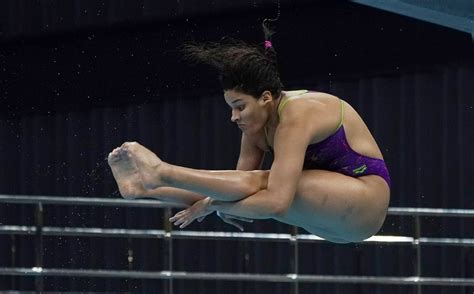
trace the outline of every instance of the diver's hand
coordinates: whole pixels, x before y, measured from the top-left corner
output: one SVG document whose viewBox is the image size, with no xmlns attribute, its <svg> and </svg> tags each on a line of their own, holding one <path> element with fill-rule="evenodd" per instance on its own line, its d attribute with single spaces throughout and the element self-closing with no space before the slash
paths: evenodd
<svg viewBox="0 0 474 294">
<path fill-rule="evenodd" d="M 245 218 L 222 213 L 222 212 L 217 211 L 216 213 L 224 222 L 234 226 L 237 228 L 241 231 L 245 230 L 244 229 L 242 225 L 235 220 L 251 223 L 254 221 L 251 219 Z"/>
<path fill-rule="evenodd" d="M 209 208 L 212 198 L 208 197 L 194 203 L 194 204 L 186 209 L 179 212 L 169 219 L 170 222 L 174 223 L 175 227 L 179 225 L 180 228 L 185 228 L 195 220 L 197 219 L 200 222 L 208 215 L 215 211 Z"/>
</svg>

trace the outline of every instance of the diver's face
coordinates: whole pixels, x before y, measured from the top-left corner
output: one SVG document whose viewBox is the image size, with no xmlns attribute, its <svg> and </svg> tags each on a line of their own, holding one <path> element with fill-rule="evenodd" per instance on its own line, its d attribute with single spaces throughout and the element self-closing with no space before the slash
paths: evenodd
<svg viewBox="0 0 474 294">
<path fill-rule="evenodd" d="M 251 95 L 245 94 L 235 90 L 227 90 L 223 92 L 226 102 L 230 107 L 232 112 L 231 117 L 232 122 L 236 123 L 241 130 L 246 133 L 253 134 L 259 132 L 264 127 L 268 117 L 268 113 L 266 109 L 266 103 L 263 96 L 257 99 Z"/>
</svg>

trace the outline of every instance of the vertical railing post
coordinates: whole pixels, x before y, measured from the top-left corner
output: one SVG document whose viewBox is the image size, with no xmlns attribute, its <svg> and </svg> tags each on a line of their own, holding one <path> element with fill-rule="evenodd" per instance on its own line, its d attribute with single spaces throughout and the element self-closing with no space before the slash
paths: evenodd
<svg viewBox="0 0 474 294">
<path fill-rule="evenodd" d="M 35 267 L 39 269 L 43 269 L 43 207 L 41 202 L 36 204 L 35 215 L 35 222 L 36 226 L 35 241 Z M 43 292 L 43 277 L 40 275 L 35 278 L 35 288 L 37 293 Z"/>
<path fill-rule="evenodd" d="M 11 240 L 11 249 L 10 247 L 11 253 L 11 267 L 15 268 L 16 266 L 16 240 L 15 235 L 12 235 L 10 236 Z M 11 289 L 15 289 L 16 287 L 15 283 L 16 277 L 12 276 L 11 279 Z"/>
<path fill-rule="evenodd" d="M 128 244 L 127 260 L 128 262 L 128 270 L 131 271 L 134 269 L 134 264 L 133 266 L 134 258 L 134 253 L 133 249 L 132 238 L 129 237 L 127 240 Z M 131 292 L 132 292 L 132 283 L 128 283 L 128 291 Z"/>
<path fill-rule="evenodd" d="M 165 233 L 164 257 L 164 268 L 168 269 L 169 273 L 173 271 L 173 242 L 171 233 L 172 231 L 172 226 L 169 219 L 172 215 L 172 211 L 171 208 L 166 208 L 164 212 L 163 226 Z M 164 293 L 173 294 L 173 280 L 171 276 L 167 281 L 164 286 Z"/>
<path fill-rule="evenodd" d="M 298 236 L 298 227 L 294 226 L 292 227 L 291 238 L 291 243 L 293 247 L 293 254 L 291 262 L 292 274 L 293 272 L 295 278 L 298 276 L 299 272 L 299 267 Z M 299 292 L 299 284 L 297 279 L 293 283 L 292 294 L 298 294 Z"/>
<path fill-rule="evenodd" d="M 420 216 L 416 214 L 415 221 L 415 241 L 416 259 L 416 263 L 415 267 L 416 275 L 417 277 L 421 277 L 422 273 L 421 264 L 421 246 L 420 242 L 421 234 L 421 225 Z M 420 284 L 418 284 L 417 287 L 417 294 L 421 294 L 422 292 L 422 288 Z"/>
</svg>

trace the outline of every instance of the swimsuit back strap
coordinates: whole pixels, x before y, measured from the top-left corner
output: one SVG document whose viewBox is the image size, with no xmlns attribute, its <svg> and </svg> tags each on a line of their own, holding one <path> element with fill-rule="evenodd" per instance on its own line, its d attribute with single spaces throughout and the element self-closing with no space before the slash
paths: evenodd
<svg viewBox="0 0 474 294">
<path fill-rule="evenodd" d="M 281 115 L 281 113 L 283 109 L 289 101 L 290 100 L 289 97 L 286 97 L 282 99 L 282 100 L 279 104 L 277 109 L 278 117 L 278 119 Z"/>
<path fill-rule="evenodd" d="M 303 94 L 308 93 L 308 90 L 297 90 L 295 91 L 290 91 L 291 95 L 283 98 L 282 99 L 279 104 L 277 108 L 277 111 L 278 119 L 281 115 L 281 113 L 283 109 L 290 100 L 291 99 Z M 268 133 L 266 127 L 264 127 L 265 139 L 267 145 L 271 150 L 272 148 L 270 144 L 269 145 Z"/>
<path fill-rule="evenodd" d="M 340 100 L 341 106 L 341 117 L 340 122 L 337 127 L 336 130 L 336 131 L 340 129 L 339 128 L 343 125 L 344 113 L 344 102 L 341 98 Z"/>
<path fill-rule="evenodd" d="M 308 92 L 308 90 L 298 90 L 294 91 L 291 91 L 292 96 L 282 98 L 282 99 L 279 104 L 277 109 L 278 117 L 280 117 L 283 109 L 290 100 L 291 99 Z"/>
</svg>

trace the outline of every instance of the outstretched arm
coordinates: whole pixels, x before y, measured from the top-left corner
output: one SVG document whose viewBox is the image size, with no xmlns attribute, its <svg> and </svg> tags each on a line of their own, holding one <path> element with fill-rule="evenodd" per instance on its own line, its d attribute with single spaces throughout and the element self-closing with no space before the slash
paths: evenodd
<svg viewBox="0 0 474 294">
<path fill-rule="evenodd" d="M 267 187 L 250 196 L 235 202 L 225 202 L 212 200 L 208 198 L 177 214 L 169 220 L 182 227 L 187 226 L 204 211 L 218 211 L 232 215 L 249 218 L 258 219 L 274 218 L 285 214 L 293 200 L 301 173 L 303 164 L 305 151 L 311 137 L 305 125 L 304 116 L 299 116 L 296 114 L 292 116 L 288 115 L 285 121 L 282 120 L 275 134 L 275 159 L 269 174 Z"/>
</svg>

